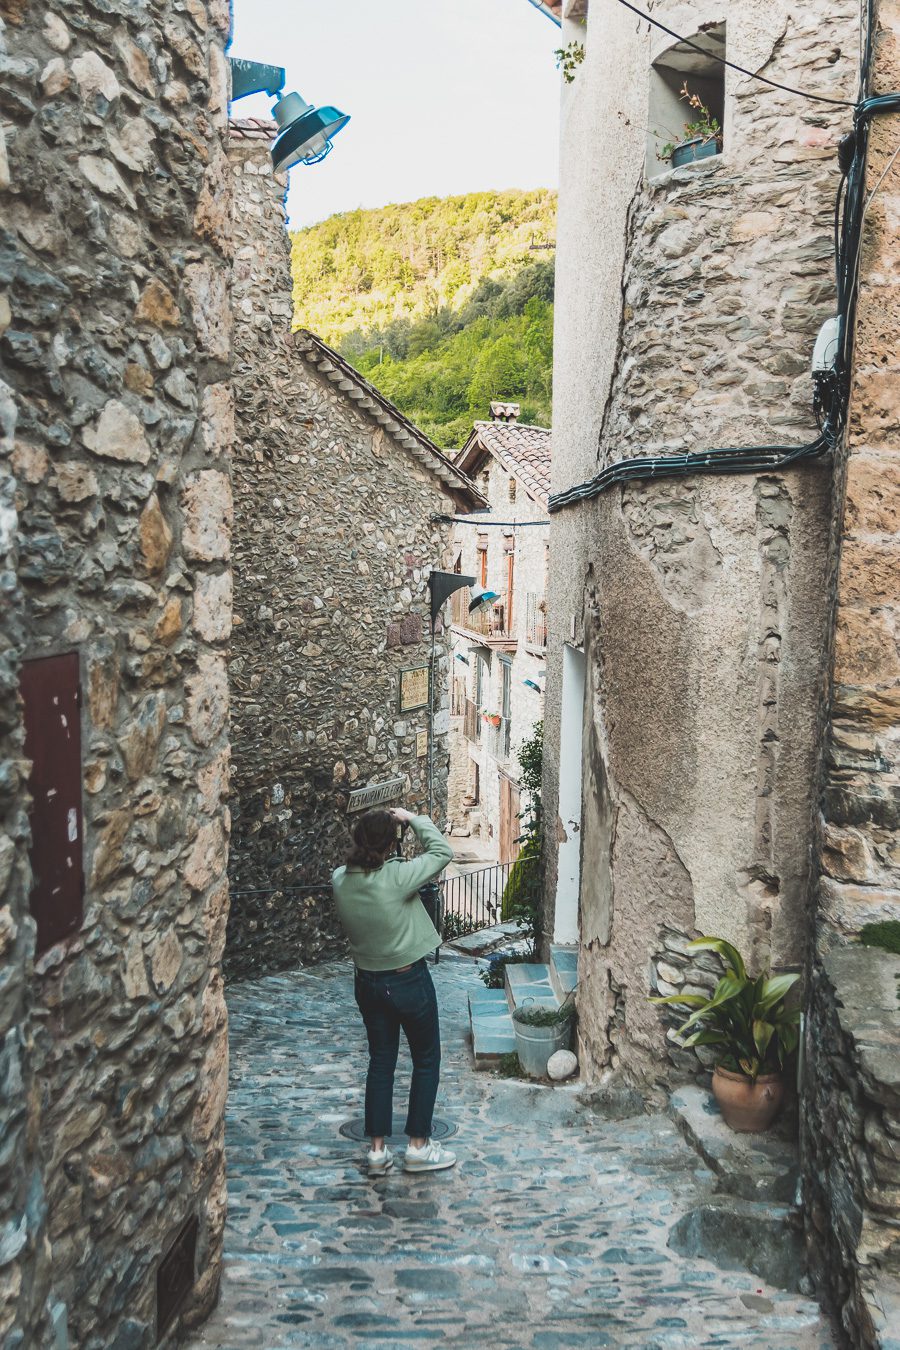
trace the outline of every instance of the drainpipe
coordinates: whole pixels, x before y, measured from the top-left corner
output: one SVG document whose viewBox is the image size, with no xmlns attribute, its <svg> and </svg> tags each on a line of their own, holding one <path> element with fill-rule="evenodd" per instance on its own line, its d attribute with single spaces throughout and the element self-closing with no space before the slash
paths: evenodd
<svg viewBox="0 0 900 1350">
<path fill-rule="evenodd" d="M 547 17 L 558 27 L 562 26 L 561 20 L 552 12 L 547 4 L 542 0 L 527 0 L 531 5 Z"/>
</svg>

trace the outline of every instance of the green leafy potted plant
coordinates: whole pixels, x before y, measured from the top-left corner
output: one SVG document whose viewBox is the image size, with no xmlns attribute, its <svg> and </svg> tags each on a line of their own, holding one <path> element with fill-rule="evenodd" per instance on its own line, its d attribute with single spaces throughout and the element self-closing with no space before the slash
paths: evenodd
<svg viewBox="0 0 900 1350">
<path fill-rule="evenodd" d="M 684 123 L 681 135 L 678 139 L 665 142 L 656 152 L 657 160 L 670 162 L 674 169 L 695 160 L 720 154 L 723 143 L 722 129 L 718 120 L 710 111 L 697 94 L 690 93 L 686 80 L 680 91 L 680 97 L 686 100 L 695 114 L 693 119 Z M 664 133 L 654 131 L 654 136 L 661 140 Z"/>
<path fill-rule="evenodd" d="M 688 952 L 713 951 L 721 958 L 726 972 L 711 995 L 675 994 L 650 1000 L 658 1004 L 677 1004 L 693 1010 L 678 1031 L 685 1047 L 708 1046 L 717 1048 L 718 1062 L 713 1073 L 712 1090 L 726 1123 L 735 1131 L 756 1133 L 768 1129 L 779 1111 L 784 1095 L 782 1072 L 786 1058 L 798 1047 L 800 1009 L 787 1007 L 786 997 L 800 976 L 793 974 L 748 976 L 743 959 L 735 947 L 719 937 L 703 937 L 688 944 Z"/>
</svg>

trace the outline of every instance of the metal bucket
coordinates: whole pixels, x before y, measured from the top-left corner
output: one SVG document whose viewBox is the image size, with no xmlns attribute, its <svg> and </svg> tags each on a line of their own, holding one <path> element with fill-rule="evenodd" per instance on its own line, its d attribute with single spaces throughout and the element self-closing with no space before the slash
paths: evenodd
<svg viewBox="0 0 900 1350">
<path fill-rule="evenodd" d="M 516 1048 L 522 1069 L 530 1076 L 538 1078 L 546 1078 L 549 1058 L 558 1050 L 569 1048 L 572 1029 L 572 1019 L 568 1018 L 549 1025 L 530 1025 L 517 1020 L 517 1010 L 511 1015 L 516 1039 Z"/>
</svg>

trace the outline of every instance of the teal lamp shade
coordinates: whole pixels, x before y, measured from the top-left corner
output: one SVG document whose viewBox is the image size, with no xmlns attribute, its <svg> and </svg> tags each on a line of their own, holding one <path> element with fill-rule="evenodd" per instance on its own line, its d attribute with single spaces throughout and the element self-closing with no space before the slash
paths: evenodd
<svg viewBox="0 0 900 1350">
<path fill-rule="evenodd" d="M 272 113 L 280 130 L 270 151 L 275 171 L 284 171 L 298 164 L 310 165 L 320 162 L 330 152 L 334 136 L 346 126 L 351 118 L 332 106 L 325 106 L 317 109 L 308 104 L 297 92 L 288 94 L 275 105 Z"/>
<path fill-rule="evenodd" d="M 523 679 L 523 684 L 527 687 L 539 693 L 542 692 L 540 685 L 535 681 L 529 678 Z"/>
</svg>

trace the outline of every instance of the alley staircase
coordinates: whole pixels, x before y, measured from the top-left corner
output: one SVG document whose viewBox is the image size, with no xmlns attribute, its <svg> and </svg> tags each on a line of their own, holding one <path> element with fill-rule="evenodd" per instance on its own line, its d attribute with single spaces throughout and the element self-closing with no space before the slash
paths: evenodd
<svg viewBox="0 0 900 1350">
<path fill-rule="evenodd" d="M 505 984 L 503 989 L 483 989 L 469 994 L 469 1014 L 473 1048 L 476 1067 L 489 1066 L 497 1062 L 501 1056 L 515 1051 L 516 1044 L 511 1015 L 513 1010 L 526 1004 L 557 1008 L 574 989 L 577 981 L 577 948 L 555 945 L 550 948 L 550 964 L 535 963 L 507 964 L 504 971 Z"/>
</svg>

